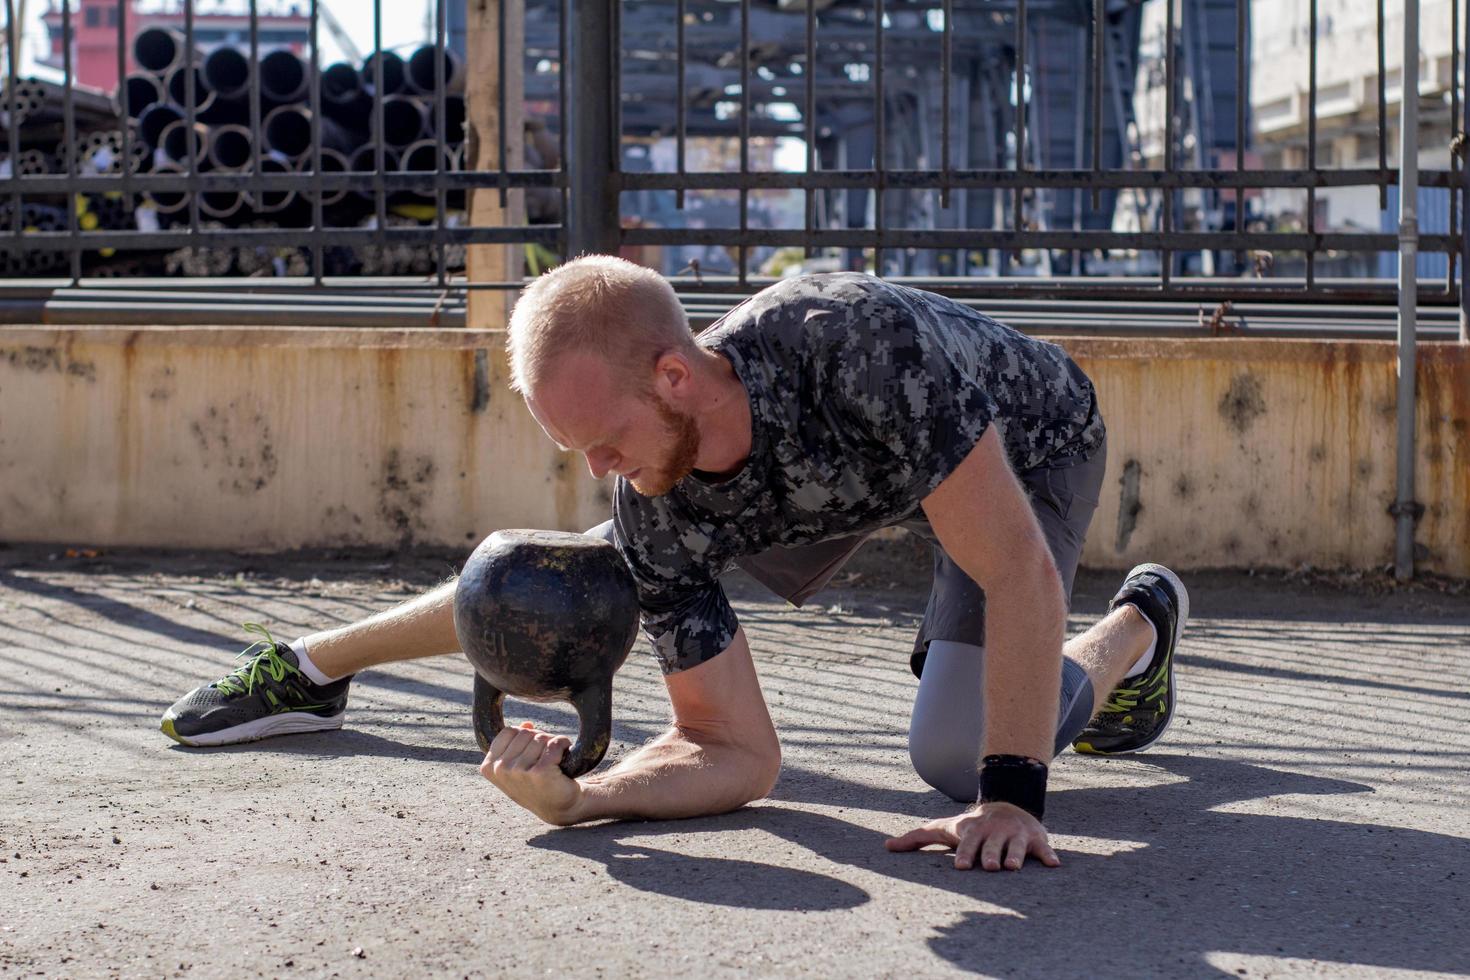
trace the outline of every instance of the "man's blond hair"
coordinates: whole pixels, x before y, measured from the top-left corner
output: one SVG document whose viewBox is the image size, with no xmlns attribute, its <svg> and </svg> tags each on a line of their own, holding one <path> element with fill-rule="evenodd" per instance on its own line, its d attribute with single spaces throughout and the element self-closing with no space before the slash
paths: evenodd
<svg viewBox="0 0 1470 980">
<path fill-rule="evenodd" d="M 695 347 L 686 314 L 670 284 L 659 273 L 612 255 L 590 255 L 577 258 L 545 273 L 526 288 L 511 314 L 507 342 L 511 374 L 511 387 L 524 395 L 546 377 L 562 355 L 574 351 L 597 354 L 613 367 L 615 373 L 639 388 L 651 383 L 649 376 L 658 358 L 671 350 L 692 351 Z"/>
</svg>

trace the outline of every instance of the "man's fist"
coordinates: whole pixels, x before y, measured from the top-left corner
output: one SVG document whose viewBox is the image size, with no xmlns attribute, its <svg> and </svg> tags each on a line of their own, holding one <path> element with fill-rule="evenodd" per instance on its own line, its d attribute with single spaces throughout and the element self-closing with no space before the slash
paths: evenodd
<svg viewBox="0 0 1470 980">
<path fill-rule="evenodd" d="M 481 774 L 495 785 L 507 796 L 548 823 L 566 825 L 576 822 L 575 809 L 581 798 L 582 786 L 562 772 L 558 765 L 572 744 L 567 737 L 537 731 L 531 722 L 523 722 L 519 728 L 506 727 L 495 737 L 480 768 Z"/>
</svg>

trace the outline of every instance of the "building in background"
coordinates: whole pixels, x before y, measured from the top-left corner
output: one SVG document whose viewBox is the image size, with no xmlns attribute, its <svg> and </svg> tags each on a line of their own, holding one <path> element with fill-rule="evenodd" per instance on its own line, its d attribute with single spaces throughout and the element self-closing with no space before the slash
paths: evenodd
<svg viewBox="0 0 1470 980">
<path fill-rule="evenodd" d="M 1403 63 L 1403 3 L 1384 3 L 1384 159 L 1380 162 L 1377 0 L 1318 0 L 1316 166 L 1326 168 L 1398 168 L 1399 120 L 1405 89 Z M 1264 167 L 1288 169 L 1307 167 L 1309 10 L 1307 1 L 1253 0 L 1252 13 L 1255 23 L 1251 100 L 1255 121 L 1255 145 Z M 1452 115 L 1452 90 L 1456 84 L 1453 57 L 1452 2 L 1459 3 L 1458 31 L 1463 35 L 1465 10 L 1461 0 L 1420 0 L 1420 62 L 1409 76 L 1416 77 L 1419 102 L 1419 166 L 1430 170 L 1454 167 L 1450 145 L 1459 127 Z M 1315 227 L 1319 230 L 1391 231 L 1397 230 L 1397 191 L 1391 188 L 1385 209 L 1375 187 L 1323 188 L 1316 193 Z M 1442 188 L 1422 188 L 1418 203 L 1421 232 L 1448 233 L 1451 192 Z M 1274 216 L 1304 218 L 1304 192 L 1268 191 L 1263 209 Z M 1396 274 L 1396 257 L 1388 253 L 1360 257 L 1342 273 L 1390 277 Z M 1444 277 L 1448 271 L 1448 257 L 1434 254 L 1419 256 L 1419 275 Z"/>
<path fill-rule="evenodd" d="M 1249 67 L 1244 120 L 1246 169 L 1373 169 L 1398 167 L 1399 117 L 1403 94 L 1403 3 L 1384 2 L 1384 120 L 1380 160 L 1378 0 L 1317 0 L 1316 159 L 1308 153 L 1311 29 L 1309 0 L 1249 0 L 1245 54 Z M 1234 73 L 1219 69 L 1235 59 L 1236 0 L 1176 0 L 1174 161 L 1182 169 L 1234 167 L 1234 111 L 1222 115 L 1216 89 Z M 1454 27 L 1463 35 L 1465 20 L 1452 21 L 1451 0 L 1421 0 L 1418 72 L 1420 168 L 1443 169 L 1454 166 L 1450 146 L 1458 127 L 1452 111 Z M 1166 83 L 1165 60 L 1166 0 L 1149 0 L 1143 5 L 1133 103 L 1137 129 L 1126 137 L 1130 165 L 1143 170 L 1164 168 Z M 1394 232 L 1397 227 L 1397 190 L 1381 198 L 1377 186 L 1321 188 L 1316 193 L 1312 226 L 1318 231 Z M 1265 189 L 1244 192 L 1243 227 L 1289 232 L 1307 228 L 1307 193 L 1301 190 Z M 1236 227 L 1235 194 L 1188 189 L 1175 195 L 1174 230 L 1216 230 Z M 1120 194 L 1113 228 L 1134 231 L 1162 227 L 1162 192 L 1134 191 Z M 1397 273 L 1393 253 L 1318 254 L 1318 274 L 1391 277 Z M 1417 202 L 1422 232 L 1450 232 L 1451 194 L 1443 188 L 1422 188 Z M 1180 272 L 1237 273 L 1228 256 L 1180 254 Z M 1430 254 L 1418 258 L 1421 276 L 1446 276 L 1448 257 Z M 1300 274 L 1304 255 L 1275 255 L 1275 274 Z"/>
</svg>

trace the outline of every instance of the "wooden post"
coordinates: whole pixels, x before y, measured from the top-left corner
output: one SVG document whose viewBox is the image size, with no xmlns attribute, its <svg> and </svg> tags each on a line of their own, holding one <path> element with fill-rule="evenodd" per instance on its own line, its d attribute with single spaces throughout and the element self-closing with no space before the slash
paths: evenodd
<svg viewBox="0 0 1470 980">
<path fill-rule="evenodd" d="M 514 170 L 523 168 L 524 124 L 523 72 L 524 0 L 469 0 L 467 11 L 467 57 L 465 170 L 483 171 Z M 467 276 L 470 282 L 520 281 L 525 267 L 523 245 L 473 245 L 467 249 Z M 525 224 L 524 191 L 510 190 L 503 208 L 499 188 L 484 188 L 469 192 L 468 218 L 471 226 L 511 226 Z M 516 296 L 515 290 L 471 290 L 468 295 L 466 326 L 471 329 L 504 328 Z M 501 92 L 501 52 L 511 52 L 505 63 L 503 92 Z M 505 161 L 500 160 L 502 125 L 504 129 Z M 505 37 L 500 37 L 503 22 Z"/>
</svg>

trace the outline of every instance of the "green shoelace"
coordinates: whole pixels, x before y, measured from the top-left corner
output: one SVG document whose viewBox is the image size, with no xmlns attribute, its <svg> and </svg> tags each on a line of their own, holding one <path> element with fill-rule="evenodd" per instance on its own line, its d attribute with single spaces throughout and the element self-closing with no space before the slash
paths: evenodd
<svg viewBox="0 0 1470 980">
<path fill-rule="evenodd" d="M 279 683 L 289 674 L 300 674 L 299 670 L 281 657 L 271 634 L 263 625 L 256 623 L 245 623 L 241 625 L 245 631 L 262 637 L 237 655 L 237 659 L 249 660 L 215 683 L 215 687 L 225 695 L 249 694 L 260 684 L 264 682 L 266 673 L 273 680 Z"/>
<path fill-rule="evenodd" d="M 1154 687 L 1143 700 L 1149 702 L 1159 701 L 1167 692 L 1167 684 L 1164 680 L 1164 671 L 1168 668 L 1162 668 L 1153 678 L 1145 679 L 1143 687 L 1116 687 L 1103 706 L 1102 711 L 1108 713 L 1127 713 L 1137 708 L 1145 687 Z"/>
</svg>

